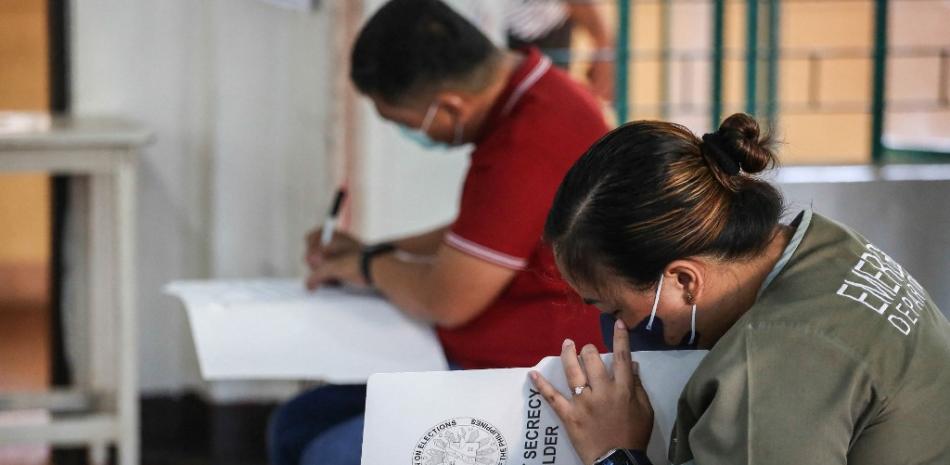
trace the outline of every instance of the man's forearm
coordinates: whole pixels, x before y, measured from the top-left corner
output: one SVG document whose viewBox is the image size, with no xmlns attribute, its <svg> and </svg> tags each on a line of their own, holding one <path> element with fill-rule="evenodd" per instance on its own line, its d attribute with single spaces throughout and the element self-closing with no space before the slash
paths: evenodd
<svg viewBox="0 0 950 465">
<path fill-rule="evenodd" d="M 446 246 L 442 247 L 430 260 L 416 260 L 403 254 L 393 253 L 377 256 L 370 261 L 368 269 L 372 284 L 393 303 L 411 317 L 431 322 L 443 328 L 454 328 L 465 324 L 478 316 L 510 283 L 517 271 L 491 264 Z"/>
<path fill-rule="evenodd" d="M 435 254 L 441 244 L 443 239 L 450 226 L 442 226 L 436 229 L 420 234 L 398 239 L 393 242 L 398 249 L 415 255 L 430 256 Z"/>
<path fill-rule="evenodd" d="M 433 312 L 431 303 L 432 299 L 432 293 L 431 272 L 434 267 L 431 262 L 408 261 L 392 254 L 375 258 L 370 266 L 374 286 L 391 302 L 413 318 L 438 324 L 440 317 Z"/>
</svg>

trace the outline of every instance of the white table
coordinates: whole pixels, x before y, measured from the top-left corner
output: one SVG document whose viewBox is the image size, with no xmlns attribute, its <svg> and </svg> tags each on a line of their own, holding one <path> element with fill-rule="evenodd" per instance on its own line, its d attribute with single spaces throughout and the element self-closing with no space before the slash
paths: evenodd
<svg viewBox="0 0 950 465">
<path fill-rule="evenodd" d="M 66 446 L 87 446 L 92 464 L 106 464 L 108 445 L 117 445 L 119 465 L 136 465 L 139 461 L 139 426 L 138 413 L 135 287 L 136 164 L 139 150 L 151 140 L 151 133 L 134 124 L 117 118 L 50 117 L 42 114 L 0 113 L 0 172 L 44 172 L 71 177 L 82 193 L 69 212 L 79 214 L 85 259 L 74 265 L 71 279 L 80 279 L 82 292 L 75 307 L 64 312 L 79 312 L 85 332 L 78 340 L 83 341 L 84 371 L 77 374 L 73 388 L 37 393 L 0 395 L 0 410 L 36 408 L 48 409 L 53 415 L 48 424 L 0 428 L 0 445 L 35 443 Z"/>
</svg>

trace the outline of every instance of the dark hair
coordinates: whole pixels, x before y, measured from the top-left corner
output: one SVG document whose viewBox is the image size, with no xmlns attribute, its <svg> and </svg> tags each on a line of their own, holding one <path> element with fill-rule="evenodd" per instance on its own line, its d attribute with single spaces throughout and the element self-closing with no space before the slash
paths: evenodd
<svg viewBox="0 0 950 465">
<path fill-rule="evenodd" d="M 473 83 L 485 85 L 474 73 L 492 61 L 498 50 L 482 32 L 448 6 L 438 0 L 392 0 L 380 8 L 367 22 L 359 34 L 352 51 L 350 76 L 356 87 L 364 94 L 377 95 L 389 103 L 398 103 L 406 97 L 421 90 L 447 83 Z"/>
<path fill-rule="evenodd" d="M 694 256 L 712 256 L 722 259 L 741 259 L 762 251 L 770 241 L 783 209 L 783 201 L 779 192 L 768 183 L 751 176 L 775 165 L 770 136 L 760 136 L 759 126 L 753 118 L 744 114 L 734 114 L 724 121 L 718 131 L 701 140 L 683 126 L 669 122 L 643 121 L 626 124 L 603 136 L 574 164 L 559 187 L 546 222 L 544 234 L 569 279 L 597 286 L 603 273 L 618 274 L 636 286 L 647 287 L 653 285 L 666 265 L 674 260 Z"/>
</svg>

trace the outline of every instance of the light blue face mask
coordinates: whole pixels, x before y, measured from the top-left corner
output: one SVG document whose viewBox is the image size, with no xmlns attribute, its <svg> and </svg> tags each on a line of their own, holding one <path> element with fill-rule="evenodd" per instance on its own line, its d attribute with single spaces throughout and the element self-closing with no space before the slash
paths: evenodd
<svg viewBox="0 0 950 465">
<path fill-rule="evenodd" d="M 437 104 L 433 102 L 428 109 L 422 124 L 418 129 L 408 127 L 402 124 L 398 124 L 399 129 L 404 136 L 426 149 L 440 149 L 445 150 L 455 145 L 461 145 L 462 135 L 462 126 L 457 122 L 455 128 L 455 134 L 452 145 L 432 139 L 428 134 L 429 128 L 439 108 Z"/>
</svg>

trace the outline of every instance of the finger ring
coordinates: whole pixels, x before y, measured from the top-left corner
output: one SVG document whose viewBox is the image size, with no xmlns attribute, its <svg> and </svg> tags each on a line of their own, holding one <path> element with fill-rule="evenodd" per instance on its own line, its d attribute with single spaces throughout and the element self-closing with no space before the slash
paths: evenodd
<svg viewBox="0 0 950 465">
<path fill-rule="evenodd" d="M 581 386 L 577 386 L 573 387 L 573 394 L 576 396 L 582 394 L 585 389 L 589 387 L 589 385 L 583 385 Z"/>
</svg>

